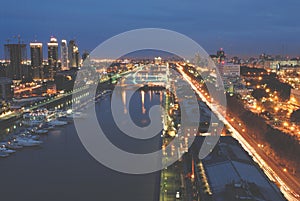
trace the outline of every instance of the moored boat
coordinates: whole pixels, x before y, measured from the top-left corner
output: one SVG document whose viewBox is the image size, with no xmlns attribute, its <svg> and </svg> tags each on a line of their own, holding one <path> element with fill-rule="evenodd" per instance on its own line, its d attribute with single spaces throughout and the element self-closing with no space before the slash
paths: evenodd
<svg viewBox="0 0 300 201">
<path fill-rule="evenodd" d="M 34 132 L 34 133 L 40 135 L 49 133 L 48 132 L 48 130 L 46 129 L 39 129 Z"/>
</svg>

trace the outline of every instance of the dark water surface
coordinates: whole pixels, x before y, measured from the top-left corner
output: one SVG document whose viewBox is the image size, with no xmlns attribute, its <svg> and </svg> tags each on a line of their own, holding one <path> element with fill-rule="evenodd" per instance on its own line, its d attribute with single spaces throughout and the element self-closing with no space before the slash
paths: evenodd
<svg viewBox="0 0 300 201">
<path fill-rule="evenodd" d="M 90 156 L 82 145 L 77 135 L 73 123 L 66 126 L 50 131 L 48 135 L 42 138 L 44 144 L 38 148 L 25 148 L 5 159 L 0 159 L 0 200 L 7 201 L 80 201 L 121 201 L 155 201 L 159 199 L 159 190 L 160 172 L 144 175 L 129 175 L 116 172 L 107 168 L 99 163 Z M 160 145 L 160 136 L 144 142 L 143 146 L 139 146 L 139 141 L 135 141 L 121 134 L 113 122 L 110 112 L 110 97 L 108 96 L 95 106 L 99 115 L 98 119 L 105 128 L 106 133 L 112 141 L 115 140 L 115 144 L 121 143 L 120 146 L 130 150 L 133 146 L 137 149 L 141 148 L 141 152 L 158 149 Z M 137 124 L 145 125 L 149 120 L 146 114 L 142 114 L 142 108 L 141 94 L 137 92 L 131 101 L 131 106 L 134 110 L 131 114 Z M 146 92 L 144 98 L 145 108 L 148 109 L 152 105 L 160 103 L 160 96 L 153 92 Z"/>
</svg>

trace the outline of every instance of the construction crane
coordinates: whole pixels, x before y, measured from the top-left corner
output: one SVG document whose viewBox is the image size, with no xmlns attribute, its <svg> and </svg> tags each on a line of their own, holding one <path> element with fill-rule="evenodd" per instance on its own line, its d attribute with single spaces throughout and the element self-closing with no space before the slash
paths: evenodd
<svg viewBox="0 0 300 201">
<path fill-rule="evenodd" d="M 18 44 L 22 43 L 21 42 L 21 37 L 19 33 L 17 36 L 13 36 L 13 38 L 17 38 L 18 40 Z"/>
</svg>

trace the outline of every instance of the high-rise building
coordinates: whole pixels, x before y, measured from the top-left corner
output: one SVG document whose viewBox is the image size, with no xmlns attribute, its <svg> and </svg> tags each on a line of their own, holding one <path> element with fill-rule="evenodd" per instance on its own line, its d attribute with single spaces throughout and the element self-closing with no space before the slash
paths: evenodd
<svg viewBox="0 0 300 201">
<path fill-rule="evenodd" d="M 32 78 L 35 79 L 43 79 L 43 52 L 42 47 L 43 49 L 43 44 L 39 42 L 34 42 L 30 43 L 31 60 L 32 74 Z"/>
<path fill-rule="evenodd" d="M 69 50 L 69 66 L 72 68 L 78 68 L 80 63 L 79 59 L 80 61 L 79 49 L 75 41 L 76 40 L 70 40 L 69 43 L 68 52 Z"/>
<path fill-rule="evenodd" d="M 218 51 L 217 52 L 218 63 L 220 63 L 224 64 L 225 62 L 226 55 L 225 54 L 225 50 L 224 52 L 223 48 L 222 48 Z"/>
<path fill-rule="evenodd" d="M 89 54 L 86 50 L 82 55 L 82 62 L 83 62 L 87 59 L 89 58 Z"/>
<path fill-rule="evenodd" d="M 23 69 L 23 65 L 25 65 L 27 55 L 26 48 L 26 44 L 23 44 L 20 43 L 16 44 L 5 44 L 4 47 L 5 59 L 8 64 L 6 75 L 10 78 L 15 80 L 19 80 L 23 79 L 24 75 Z"/>
<path fill-rule="evenodd" d="M 62 40 L 61 43 L 61 70 L 69 70 L 68 59 L 68 47 L 67 42 L 66 40 Z"/>
<path fill-rule="evenodd" d="M 58 43 L 56 38 L 52 36 L 50 39 L 50 42 L 48 44 L 48 77 L 49 79 L 53 79 L 54 78 L 54 74 L 57 69 L 58 65 Z"/>
</svg>

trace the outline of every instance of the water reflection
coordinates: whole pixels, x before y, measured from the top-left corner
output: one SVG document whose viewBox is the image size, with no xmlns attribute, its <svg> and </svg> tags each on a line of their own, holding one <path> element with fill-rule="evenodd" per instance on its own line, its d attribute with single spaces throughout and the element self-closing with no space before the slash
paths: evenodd
<svg viewBox="0 0 300 201">
<path fill-rule="evenodd" d="M 141 91 L 141 95 L 142 109 L 142 114 L 145 114 L 146 113 L 146 109 L 144 103 L 145 105 L 145 93 L 142 89 Z M 151 95 L 151 92 L 150 93 Z"/>
<path fill-rule="evenodd" d="M 124 114 L 127 114 L 128 110 L 127 112 L 126 102 L 127 94 L 126 95 L 126 90 L 122 89 L 121 93 L 123 106 L 124 110 Z"/>
<path fill-rule="evenodd" d="M 48 135 L 41 139 L 45 142 L 40 148 L 36 149 L 28 148 L 18 152 L 10 157 L 0 160 L 0 176 L 3 182 L 0 185 L 1 199 L 13 201 L 22 200 L 64 201 L 69 200 L 75 201 L 84 200 L 108 200 L 112 201 L 125 200 L 137 200 L 148 201 L 159 200 L 160 172 L 144 175 L 129 175 L 116 172 L 103 166 L 91 157 L 82 145 L 77 135 L 73 123 L 50 131 Z M 130 152 L 137 153 L 147 153 L 152 152 L 160 148 L 160 135 L 155 139 L 139 141 L 122 134 L 113 121 L 110 109 L 111 105 L 111 97 L 107 96 L 95 105 L 99 121 L 102 122 L 103 129 L 111 141 L 121 148 Z M 144 125 L 141 121 L 143 117 L 140 107 L 142 102 L 140 92 L 137 92 L 130 101 L 133 108 L 131 115 L 138 125 Z M 143 103 L 145 108 L 150 108 L 154 105 L 159 104 L 159 96 L 153 93 L 152 102 L 147 101 Z M 118 95 L 118 103 L 123 104 L 129 101 L 125 90 Z M 151 93 L 150 91 L 144 93 L 144 102 L 147 98 L 147 94 Z"/>
</svg>

